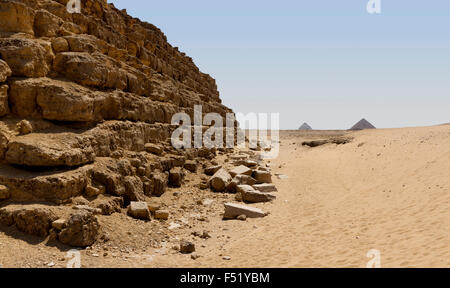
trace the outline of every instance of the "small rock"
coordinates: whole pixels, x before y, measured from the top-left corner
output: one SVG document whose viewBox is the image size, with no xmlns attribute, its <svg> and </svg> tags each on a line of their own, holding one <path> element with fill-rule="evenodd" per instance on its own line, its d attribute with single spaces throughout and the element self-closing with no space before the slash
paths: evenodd
<svg viewBox="0 0 450 288">
<path fill-rule="evenodd" d="M 187 170 L 193 173 L 196 173 L 197 171 L 197 165 L 196 161 L 189 160 L 185 162 L 184 167 Z"/>
<path fill-rule="evenodd" d="M 98 208 L 93 208 L 87 205 L 77 205 L 72 207 L 75 210 L 85 210 L 92 213 L 96 215 L 98 215 L 102 214 L 102 210 Z"/>
<path fill-rule="evenodd" d="M 215 165 L 217 166 L 211 166 L 204 169 L 204 173 L 209 176 L 212 176 L 213 175 L 223 167 L 219 165 Z"/>
<path fill-rule="evenodd" d="M 149 205 L 145 202 L 133 202 L 133 200 L 130 204 L 130 206 L 128 208 L 128 215 L 131 217 L 142 220 L 150 220 L 150 212 L 148 206 Z"/>
<path fill-rule="evenodd" d="M 157 155 L 161 155 L 163 153 L 163 149 L 158 145 L 151 143 L 146 143 L 144 147 L 146 151 L 146 152 Z"/>
<path fill-rule="evenodd" d="M 0 201 L 3 200 L 9 199 L 11 195 L 10 194 L 9 188 L 3 185 L 0 185 Z"/>
<path fill-rule="evenodd" d="M 30 122 L 26 120 L 21 120 L 16 126 L 16 128 L 20 135 L 25 135 L 29 134 L 33 132 L 33 128 Z"/>
<path fill-rule="evenodd" d="M 169 177 L 169 185 L 173 187 L 177 187 L 177 188 L 182 186 L 183 179 L 184 177 L 184 173 L 180 167 L 175 167 L 170 170 Z"/>
<path fill-rule="evenodd" d="M 237 217 L 237 220 L 244 221 L 248 220 L 247 219 L 247 216 L 245 215 L 241 215 Z"/>
<path fill-rule="evenodd" d="M 231 259 L 231 257 L 229 256 L 223 256 L 223 260 L 228 261 L 232 260 Z"/>
<path fill-rule="evenodd" d="M 195 260 L 201 257 L 196 253 L 192 253 L 191 255 L 191 259 Z"/>
<path fill-rule="evenodd" d="M 212 177 L 209 182 L 212 190 L 216 192 L 223 192 L 231 181 L 233 181 L 231 175 L 223 168 L 218 171 Z"/>
<path fill-rule="evenodd" d="M 90 197 L 94 197 L 105 193 L 106 189 L 105 186 L 101 185 L 98 186 L 100 186 L 99 188 L 89 185 L 87 185 L 85 189 L 85 192 L 86 196 Z"/>
<path fill-rule="evenodd" d="M 270 184 L 266 183 L 267 184 L 261 184 L 253 185 L 253 188 L 261 192 L 265 193 L 278 192 L 278 191 L 275 185 L 274 184 Z"/>
<path fill-rule="evenodd" d="M 271 183 L 272 183 L 271 173 L 267 171 L 262 171 L 258 170 L 254 172 L 254 175 L 253 175 L 258 184 Z"/>
<path fill-rule="evenodd" d="M 241 194 L 243 202 L 253 203 L 268 202 L 273 200 L 277 197 L 269 193 L 262 193 L 258 191 L 255 190 L 252 186 L 246 185 L 238 185 L 237 188 L 238 193 Z"/>
<path fill-rule="evenodd" d="M 266 213 L 260 209 L 259 208 L 251 207 L 244 205 L 232 203 L 226 203 L 224 204 L 225 208 L 225 212 L 223 218 L 226 219 L 235 219 L 242 215 L 246 215 L 248 219 L 249 218 L 262 218 L 266 216 Z"/>
<path fill-rule="evenodd" d="M 52 227 L 55 228 L 55 229 L 60 231 L 65 228 L 67 221 L 66 219 L 61 218 L 57 220 L 52 222 Z"/>
<path fill-rule="evenodd" d="M 183 254 L 189 254 L 195 252 L 195 244 L 194 244 L 191 242 L 184 240 L 183 239 L 180 243 L 180 252 Z"/>
<path fill-rule="evenodd" d="M 252 170 L 249 168 L 245 166 L 241 165 L 242 166 L 235 167 L 232 171 L 231 169 L 230 174 L 233 178 L 234 177 L 237 175 L 244 175 L 251 176 L 252 174 Z"/>
<path fill-rule="evenodd" d="M 64 244 L 76 247 L 86 247 L 91 245 L 95 242 L 98 235 L 99 228 L 99 224 L 97 218 L 90 212 L 84 210 L 80 210 L 73 214 L 71 216 L 67 222 L 66 228 L 63 229 L 59 235 L 59 240 Z"/>
<path fill-rule="evenodd" d="M 164 220 L 168 220 L 169 216 L 169 211 L 165 210 L 159 210 L 155 211 L 155 219 Z"/>
<path fill-rule="evenodd" d="M 154 202 L 150 202 L 149 204 L 148 202 L 148 207 L 149 211 L 153 213 L 157 211 L 158 210 L 160 210 L 161 206 L 161 204 L 159 203 Z"/>
</svg>

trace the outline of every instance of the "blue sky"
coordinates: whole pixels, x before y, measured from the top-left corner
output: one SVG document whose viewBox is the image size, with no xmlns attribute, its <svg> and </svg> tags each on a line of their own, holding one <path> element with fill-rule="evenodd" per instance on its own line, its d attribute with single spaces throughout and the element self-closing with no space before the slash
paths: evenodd
<svg viewBox="0 0 450 288">
<path fill-rule="evenodd" d="M 367 14 L 366 8 L 367 0 L 281 0 L 277 1 L 255 0 L 228 1 L 200 0 L 143 1 L 139 0 L 112 0 L 116 7 L 127 10 L 129 14 L 158 26 L 167 36 L 170 43 L 191 56 L 202 71 L 216 78 L 224 104 L 241 113 L 258 112 L 280 113 L 281 129 L 296 129 L 304 122 L 308 122 L 314 129 L 347 129 L 364 117 L 379 128 L 432 125 L 450 122 L 450 0 L 381 0 L 383 13 L 376 15 Z"/>
</svg>

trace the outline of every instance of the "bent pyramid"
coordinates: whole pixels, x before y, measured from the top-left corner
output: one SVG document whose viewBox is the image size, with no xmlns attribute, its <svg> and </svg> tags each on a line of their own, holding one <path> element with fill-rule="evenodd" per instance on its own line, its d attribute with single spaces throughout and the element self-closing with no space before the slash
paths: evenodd
<svg viewBox="0 0 450 288">
<path fill-rule="evenodd" d="M 310 130 L 314 130 L 306 123 L 305 123 L 298 129 L 301 130 L 307 131 Z"/>
<path fill-rule="evenodd" d="M 350 130 L 359 130 L 372 129 L 376 129 L 376 127 L 374 126 L 369 122 L 365 119 L 363 119 L 361 120 L 353 126 Z"/>
</svg>

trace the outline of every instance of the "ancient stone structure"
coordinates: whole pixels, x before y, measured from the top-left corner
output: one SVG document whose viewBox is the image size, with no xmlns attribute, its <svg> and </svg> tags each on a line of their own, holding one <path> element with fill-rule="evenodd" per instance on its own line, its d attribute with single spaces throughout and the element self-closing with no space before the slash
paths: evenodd
<svg viewBox="0 0 450 288">
<path fill-rule="evenodd" d="M 132 203 L 145 201 L 146 197 L 157 197 L 163 194 L 170 180 L 177 186 L 181 180 L 175 177 L 174 167 L 184 167 L 185 161 L 200 157 L 210 157 L 214 151 L 196 150 L 175 150 L 169 143 L 174 127 L 169 124 L 174 113 L 184 112 L 192 116 L 194 105 L 202 105 L 203 113 L 215 112 L 224 115 L 232 111 L 221 104 L 215 80 L 198 69 L 192 59 L 168 43 L 165 35 L 153 25 L 133 18 L 104 0 L 82 0 L 81 13 L 69 13 L 66 7 L 68 0 L 0 0 L 0 118 L 0 225 L 16 225 L 31 234 L 40 235 L 59 233 L 60 241 L 76 246 L 90 246 L 98 230 L 97 224 L 88 223 L 96 217 L 86 212 L 71 215 L 66 222 L 56 219 L 62 217 L 58 212 L 40 207 L 26 214 L 19 208 L 13 211 L 9 204 L 15 203 L 44 201 L 63 205 L 76 196 L 97 197 L 101 195 L 109 195 L 99 208 L 105 215 L 117 210 L 117 203 L 125 208 Z M 89 228 L 84 236 L 73 240 L 71 235 L 84 228 Z M 28 215 L 39 215 L 39 223 L 32 223 Z M 52 228 L 51 221 L 58 221 L 60 229 Z M 191 162 L 187 167 L 194 170 Z"/>
</svg>

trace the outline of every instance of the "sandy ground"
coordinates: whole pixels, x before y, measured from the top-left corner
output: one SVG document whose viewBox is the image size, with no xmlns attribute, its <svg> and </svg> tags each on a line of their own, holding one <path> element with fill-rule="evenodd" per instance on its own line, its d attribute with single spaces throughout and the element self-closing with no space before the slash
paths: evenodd
<svg viewBox="0 0 450 288">
<path fill-rule="evenodd" d="M 182 255 L 172 249 L 170 243 L 162 247 L 152 248 L 147 242 L 140 238 L 135 242 L 143 242 L 139 247 L 115 251 L 117 247 L 101 246 L 81 252 L 83 267 L 366 267 L 369 260 L 366 253 L 373 248 L 381 252 L 381 267 L 450 267 L 450 125 L 432 127 L 378 130 L 372 130 L 350 133 L 344 136 L 354 138 L 351 143 L 343 145 L 329 144 L 314 148 L 305 147 L 300 144 L 305 140 L 320 139 L 341 134 L 337 132 L 309 132 L 287 131 L 281 133 L 281 148 L 279 157 L 271 162 L 273 173 L 288 175 L 288 179 L 273 178 L 279 190 L 277 200 L 272 203 L 254 205 L 272 213 L 264 219 L 251 219 L 247 221 L 222 221 L 220 217 L 221 204 L 232 199 L 230 195 L 213 196 L 211 192 L 202 192 L 215 200 L 215 204 L 207 211 L 208 221 L 189 220 L 185 231 L 172 237 L 191 239 L 196 244 L 198 259 L 194 260 L 188 255 Z M 67 248 L 49 245 L 41 241 L 33 241 L 14 232 L 2 231 L 0 235 L 0 265 L 7 267 L 46 267 L 50 263 L 57 267 L 65 267 Z M 211 238 L 206 240 L 189 235 L 191 231 L 210 230 Z M 108 220 L 113 234 L 115 220 L 119 223 L 123 215 L 119 214 Z M 130 243 L 136 235 L 131 235 L 122 227 L 125 243 Z M 154 226 L 142 226 L 131 231 L 144 230 L 141 236 Z M 229 256 L 232 260 L 224 260 L 222 256 Z"/>
</svg>

